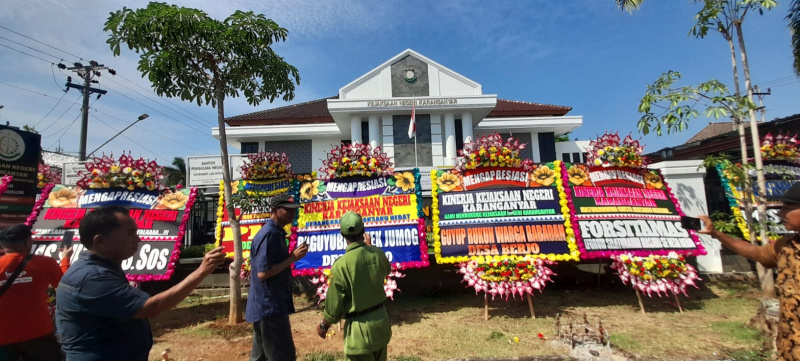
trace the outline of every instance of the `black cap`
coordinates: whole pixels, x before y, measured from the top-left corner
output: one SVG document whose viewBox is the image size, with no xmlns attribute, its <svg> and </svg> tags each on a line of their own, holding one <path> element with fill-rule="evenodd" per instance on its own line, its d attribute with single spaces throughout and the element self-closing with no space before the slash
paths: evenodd
<svg viewBox="0 0 800 361">
<path fill-rule="evenodd" d="M 31 228 L 24 224 L 18 224 L 3 228 L 0 232 L 0 242 L 5 243 L 20 243 L 26 241 L 32 235 Z"/>
<path fill-rule="evenodd" d="M 272 209 L 283 208 L 290 208 L 294 209 L 302 207 L 301 205 L 294 203 L 294 197 L 288 193 L 284 193 L 275 196 L 271 198 L 270 202 L 270 206 Z"/>
<path fill-rule="evenodd" d="M 800 204 L 800 182 L 797 182 L 788 190 L 780 197 L 777 197 L 776 200 L 786 203 L 793 203 Z"/>
</svg>

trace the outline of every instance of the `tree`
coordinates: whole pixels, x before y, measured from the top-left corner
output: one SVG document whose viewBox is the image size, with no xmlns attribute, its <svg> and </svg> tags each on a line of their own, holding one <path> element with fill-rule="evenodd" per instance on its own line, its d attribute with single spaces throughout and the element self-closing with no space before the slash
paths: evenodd
<svg viewBox="0 0 800 361">
<path fill-rule="evenodd" d="M 186 171 L 184 159 L 180 157 L 175 157 L 171 163 L 173 167 L 164 167 L 164 169 L 167 173 L 167 182 L 169 186 L 174 186 L 179 184 L 183 184 L 186 178 Z"/>
<path fill-rule="evenodd" d="M 40 133 L 34 128 L 36 127 L 32 126 L 25 124 L 27 125 L 23 125 L 22 130 L 25 131 L 30 132 L 36 134 Z"/>
<path fill-rule="evenodd" d="M 800 77 L 800 0 L 793 0 L 790 6 L 790 10 L 786 18 L 789 22 L 789 28 L 792 35 L 792 39 L 791 42 L 794 61 L 792 65 L 797 76 Z"/>
<path fill-rule="evenodd" d="M 271 48 L 274 43 L 285 41 L 289 31 L 263 15 L 238 10 L 222 21 L 211 18 L 204 11 L 151 1 L 146 8 L 133 10 L 126 7 L 110 14 L 103 30 L 110 32 L 107 42 L 115 56 L 119 56 L 122 43 L 141 55 L 137 67 L 151 82 L 157 94 L 216 107 L 220 136 L 219 140 L 223 169 L 224 195 L 226 199 L 232 199 L 231 180 L 225 126 L 224 100 L 228 97 L 237 97 L 242 93 L 249 103 L 254 106 L 265 100 L 273 101 L 278 98 L 288 101 L 294 98 L 295 84 L 299 84 L 299 71 L 288 63 Z M 233 202 L 228 202 L 227 206 L 234 242 L 234 260 L 230 270 L 230 324 L 241 322 L 241 286 L 239 274 L 243 260 L 240 227 L 235 215 Z"/>
<path fill-rule="evenodd" d="M 733 32 L 735 31 L 741 56 L 742 68 L 745 79 L 745 87 L 749 102 L 753 103 L 753 91 L 750 79 L 749 65 L 743 36 L 742 25 L 748 12 L 757 10 L 762 14 L 764 9 L 768 10 L 778 5 L 774 0 L 694 0 L 698 2 L 703 1 L 703 9 L 695 16 L 696 24 L 690 29 L 690 34 L 703 39 L 711 28 L 719 32 L 728 43 L 732 62 L 732 66 L 735 88 L 734 96 L 738 97 L 740 93 L 735 46 L 733 40 Z M 748 160 L 744 126 L 740 120 L 749 115 L 751 138 L 754 149 L 754 158 L 759 191 L 757 200 L 759 229 L 762 243 L 767 242 L 766 228 L 766 185 L 763 170 L 763 163 L 760 152 L 760 143 L 755 108 L 740 108 L 747 110 L 747 114 L 740 114 L 732 111 L 734 123 L 738 125 L 743 164 L 747 164 Z M 764 271 L 759 264 L 758 269 L 762 290 L 765 295 L 774 295 L 774 286 L 771 273 Z M 615 0 L 617 6 L 628 11 L 638 8 L 644 0 Z M 748 222 L 753 226 L 749 192 L 745 192 L 744 200 Z M 755 234 L 751 234 L 751 240 L 756 240 Z M 757 227 L 750 227 L 751 231 Z"/>
</svg>

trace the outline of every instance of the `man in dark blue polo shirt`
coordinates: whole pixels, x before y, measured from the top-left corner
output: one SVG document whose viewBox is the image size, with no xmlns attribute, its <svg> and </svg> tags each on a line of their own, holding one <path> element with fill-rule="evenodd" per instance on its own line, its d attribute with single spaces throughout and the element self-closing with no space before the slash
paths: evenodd
<svg viewBox="0 0 800 361">
<path fill-rule="evenodd" d="M 177 285 L 151 298 L 147 293 L 130 286 L 120 264 L 135 254 L 140 240 L 137 234 L 137 223 L 130 217 L 127 209 L 115 206 L 98 208 L 87 214 L 80 224 L 80 241 L 88 251 L 82 252 L 78 260 L 63 276 L 58 286 L 56 319 L 58 332 L 68 361 L 136 360 L 146 361 L 152 344 L 152 336 L 147 318 L 154 317 L 173 307 L 186 297 L 201 281 L 225 260 L 220 247 L 207 253 L 198 269 L 192 273 Z"/>
<path fill-rule="evenodd" d="M 293 222 L 296 210 L 299 206 L 289 194 L 280 194 L 271 199 L 272 216 L 258 232 L 251 244 L 251 280 L 247 304 L 245 321 L 253 323 L 254 333 L 250 361 L 275 361 L 296 360 L 296 353 L 288 314 L 295 312 L 292 296 L 291 277 L 291 264 L 304 257 L 309 249 L 305 243 L 289 253 L 286 241 L 286 233 L 283 228 Z"/>
</svg>

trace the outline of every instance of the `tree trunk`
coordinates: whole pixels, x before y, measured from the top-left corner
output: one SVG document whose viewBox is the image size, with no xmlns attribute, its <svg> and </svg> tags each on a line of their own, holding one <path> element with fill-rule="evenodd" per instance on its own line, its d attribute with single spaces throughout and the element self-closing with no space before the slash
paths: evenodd
<svg viewBox="0 0 800 361">
<path fill-rule="evenodd" d="M 767 244 L 769 240 L 767 235 L 766 214 L 766 187 L 763 169 L 763 162 L 760 149 L 761 147 L 757 120 L 754 109 L 750 107 L 749 111 L 751 136 L 755 162 L 758 189 L 757 200 L 757 210 L 761 244 Z M 741 21 L 733 23 L 735 27 L 741 55 L 743 74 L 745 78 L 745 86 L 749 101 L 753 103 L 753 93 L 745 44 L 743 36 Z M 766 272 L 763 278 L 759 277 L 761 282 L 763 295 L 770 297 L 775 297 L 774 282 L 771 272 Z"/>
<path fill-rule="evenodd" d="M 217 85 L 216 94 L 218 117 L 218 123 L 220 135 L 220 147 L 222 159 L 224 196 L 226 203 L 226 210 L 230 223 L 230 227 L 233 234 L 234 254 L 234 261 L 231 265 L 229 270 L 230 284 L 230 293 L 229 324 L 236 324 L 243 321 L 241 307 L 241 283 L 240 274 L 243 261 L 243 256 L 241 238 L 241 230 L 237 219 L 232 201 L 232 190 L 231 185 L 232 179 L 229 164 L 229 158 L 227 148 L 227 141 L 224 118 L 224 94 L 222 85 Z"/>
<path fill-rule="evenodd" d="M 744 206 L 745 212 L 745 219 L 748 225 L 749 233 L 749 238 L 751 243 L 758 244 L 756 232 L 753 221 L 752 192 L 752 187 L 749 179 L 742 180 L 746 182 L 746 186 L 742 188 L 741 201 Z M 738 96 L 741 94 L 735 48 L 732 35 L 729 31 L 722 34 L 728 43 L 732 62 L 732 70 L 734 83 L 735 95 Z M 761 264 L 756 262 L 756 269 L 762 292 L 766 295 L 774 291 L 774 282 L 772 278 L 772 273 Z M 745 127 L 741 119 L 738 115 L 734 115 L 734 121 L 737 125 L 739 135 L 742 166 L 747 170 L 748 156 Z"/>
</svg>

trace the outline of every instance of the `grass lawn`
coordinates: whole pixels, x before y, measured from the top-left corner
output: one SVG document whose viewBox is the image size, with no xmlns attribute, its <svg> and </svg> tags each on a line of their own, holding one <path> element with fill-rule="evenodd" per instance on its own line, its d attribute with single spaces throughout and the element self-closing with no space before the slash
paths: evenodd
<svg viewBox="0 0 800 361">
<path fill-rule="evenodd" d="M 393 322 L 393 338 L 389 346 L 390 359 L 407 361 L 481 357 L 499 357 L 568 354 L 568 350 L 550 342 L 554 337 L 553 324 L 556 314 L 562 314 L 562 322 L 572 318 L 581 321 L 584 313 L 593 324 L 599 319 L 610 333 L 613 348 L 638 359 L 712 359 L 735 358 L 741 360 L 760 360 L 761 337 L 758 332 L 745 326 L 758 307 L 758 290 L 751 285 L 739 284 L 715 284 L 690 291 L 690 298 L 681 297 L 684 313 L 679 313 L 672 298 L 644 298 L 647 315 L 640 315 L 635 294 L 630 287 L 614 286 L 573 288 L 551 285 L 534 299 L 537 318 L 531 320 L 526 300 L 496 301 L 490 303 L 490 320 L 483 321 L 483 298 L 464 292 L 433 296 L 401 294 L 387 306 Z M 161 360 L 161 352 L 170 348 L 170 355 L 175 361 L 192 360 L 246 360 L 251 346 L 251 324 L 228 326 L 226 319 L 228 304 L 226 298 L 205 298 L 192 296 L 175 309 L 151 321 L 155 342 L 150 359 Z M 322 340 L 316 335 L 315 328 L 321 317 L 321 312 L 315 301 L 299 295 L 294 301 L 298 312 L 291 316 L 293 335 L 300 360 L 341 360 L 342 343 L 341 332 L 337 332 L 331 339 Z M 544 340 L 538 338 L 539 332 L 545 336 Z"/>
</svg>

